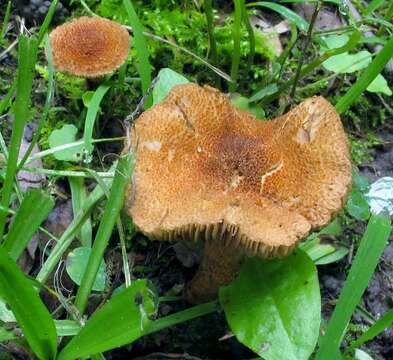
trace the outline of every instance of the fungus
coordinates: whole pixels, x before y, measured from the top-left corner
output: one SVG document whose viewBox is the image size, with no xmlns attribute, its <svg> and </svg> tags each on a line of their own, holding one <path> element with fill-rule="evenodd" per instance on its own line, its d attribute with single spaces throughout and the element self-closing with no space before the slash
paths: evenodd
<svg viewBox="0 0 393 360">
<path fill-rule="evenodd" d="M 260 121 L 247 112 L 234 108 L 225 95 L 213 88 L 187 84 L 174 87 L 165 100 L 142 114 L 131 131 L 131 144 L 136 157 L 136 165 L 126 201 L 126 207 L 136 226 L 151 239 L 167 241 L 180 240 L 204 241 L 204 254 L 196 275 L 186 287 L 187 299 L 194 304 L 216 297 L 219 286 L 227 284 L 236 276 L 244 255 L 273 258 L 286 256 L 312 230 L 322 227 L 341 209 L 351 185 L 351 165 L 347 141 L 339 116 L 333 107 L 322 97 L 309 98 L 283 116 L 271 121 Z"/>
<path fill-rule="evenodd" d="M 129 50 L 130 38 L 127 30 L 117 23 L 107 19 L 96 17 L 80 17 L 64 24 L 53 30 L 50 35 L 50 40 L 52 49 L 54 66 L 57 70 L 80 76 L 91 78 L 102 76 L 115 70 L 123 64 L 127 57 Z"/>
</svg>

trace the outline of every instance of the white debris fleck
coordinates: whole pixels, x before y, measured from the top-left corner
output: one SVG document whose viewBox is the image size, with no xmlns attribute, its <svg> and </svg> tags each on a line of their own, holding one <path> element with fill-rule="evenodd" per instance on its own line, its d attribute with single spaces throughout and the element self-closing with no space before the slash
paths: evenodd
<svg viewBox="0 0 393 360">
<path fill-rule="evenodd" d="M 383 212 L 389 213 L 389 215 L 393 215 L 393 177 L 382 177 L 369 186 L 370 188 L 367 194 L 365 194 L 367 200 L 370 206 L 371 211 L 376 214 Z"/>
<path fill-rule="evenodd" d="M 148 150 L 152 151 L 156 151 L 156 152 L 160 151 L 161 147 L 161 142 L 157 141 L 146 141 L 142 143 L 142 146 L 147 148 Z"/>
</svg>

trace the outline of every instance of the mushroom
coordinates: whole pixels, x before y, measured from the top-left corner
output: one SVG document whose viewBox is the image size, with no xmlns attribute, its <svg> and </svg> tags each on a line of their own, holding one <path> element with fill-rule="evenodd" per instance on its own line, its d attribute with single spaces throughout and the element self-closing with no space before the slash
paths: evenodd
<svg viewBox="0 0 393 360">
<path fill-rule="evenodd" d="M 50 35 L 50 39 L 52 50 L 54 67 L 58 70 L 74 75 L 90 78 L 99 77 L 111 73 L 122 65 L 126 59 L 129 51 L 130 43 L 130 38 L 127 30 L 117 23 L 107 19 L 96 17 L 85 17 L 85 16 L 73 20 L 62 25 L 53 30 Z"/>
<path fill-rule="evenodd" d="M 271 121 L 257 120 L 254 116 L 231 105 L 227 97 L 214 88 L 187 84 L 174 87 L 164 101 L 154 106 L 139 117 L 130 133 L 131 145 L 136 157 L 136 166 L 126 200 L 126 208 L 139 230 L 153 240 L 172 241 L 177 240 L 204 241 L 204 252 L 200 266 L 195 276 L 186 287 L 186 296 L 191 303 L 199 303 L 216 297 L 218 288 L 232 281 L 238 272 L 244 255 L 272 258 L 287 256 L 300 240 L 312 230 L 322 227 L 341 209 L 351 185 L 351 166 L 347 140 L 339 116 L 332 105 L 321 97 L 308 98 L 285 115 Z"/>
</svg>

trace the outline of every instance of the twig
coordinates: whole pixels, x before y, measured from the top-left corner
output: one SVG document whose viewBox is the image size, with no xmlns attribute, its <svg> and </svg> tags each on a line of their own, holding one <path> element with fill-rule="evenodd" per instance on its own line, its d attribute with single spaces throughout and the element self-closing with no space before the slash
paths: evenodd
<svg viewBox="0 0 393 360">
<path fill-rule="evenodd" d="M 0 61 L 4 60 L 7 56 L 7 55 L 18 43 L 18 39 L 17 39 L 11 43 L 11 45 L 7 46 L 9 47 L 4 50 L 4 51 L 0 53 Z"/>
<path fill-rule="evenodd" d="M 299 59 L 298 65 L 291 92 L 290 93 L 290 99 L 291 103 L 293 101 L 296 90 L 297 85 L 301 74 L 301 71 L 305 56 L 306 53 L 310 43 L 311 43 L 312 35 L 313 30 L 317 16 L 321 7 L 320 2 L 318 2 L 315 7 L 310 23 L 307 34 L 306 40 Z"/>
<path fill-rule="evenodd" d="M 144 106 L 145 103 L 147 99 L 151 94 L 156 84 L 159 79 L 159 76 L 156 76 L 152 81 L 149 88 L 147 90 L 146 94 L 142 97 L 140 101 L 137 105 L 134 111 L 126 117 L 123 121 L 123 124 L 124 122 L 126 128 L 129 129 L 136 118 L 143 112 Z"/>
</svg>

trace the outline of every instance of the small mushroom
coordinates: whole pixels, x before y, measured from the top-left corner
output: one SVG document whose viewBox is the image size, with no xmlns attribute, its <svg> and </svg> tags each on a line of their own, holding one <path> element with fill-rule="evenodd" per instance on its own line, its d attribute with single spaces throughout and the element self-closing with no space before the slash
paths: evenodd
<svg viewBox="0 0 393 360">
<path fill-rule="evenodd" d="M 64 24 L 53 30 L 50 35 L 50 40 L 52 49 L 54 66 L 57 70 L 69 73 L 73 75 L 91 78 L 99 77 L 111 73 L 122 65 L 126 59 L 129 51 L 130 43 L 130 38 L 127 30 L 117 23 L 107 19 L 96 17 L 80 17 Z"/>
<path fill-rule="evenodd" d="M 214 298 L 219 287 L 229 283 L 238 273 L 244 255 L 272 258 L 287 256 L 300 240 L 312 230 L 324 226 L 342 207 L 351 185 L 351 166 L 347 140 L 339 116 L 332 105 L 321 97 L 309 98 L 283 116 L 271 121 L 260 121 L 250 114 L 233 107 L 227 97 L 214 88 L 188 84 L 175 86 L 164 101 L 154 106 L 139 117 L 131 131 L 131 145 L 136 155 L 136 165 L 126 201 L 127 210 L 139 230 L 154 240 L 171 241 L 175 240 L 204 241 L 204 254 L 196 275 L 187 286 L 186 293 L 189 302 L 198 303 Z"/>
</svg>

